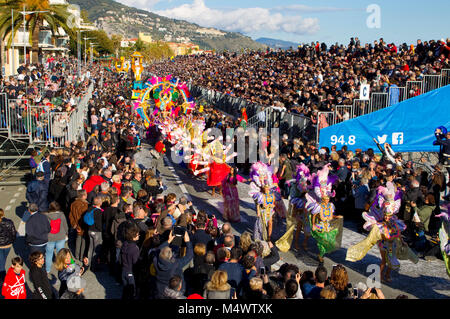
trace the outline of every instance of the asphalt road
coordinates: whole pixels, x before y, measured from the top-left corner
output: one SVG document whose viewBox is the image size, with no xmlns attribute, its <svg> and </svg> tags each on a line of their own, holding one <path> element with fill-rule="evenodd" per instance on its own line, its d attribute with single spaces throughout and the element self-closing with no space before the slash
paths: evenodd
<svg viewBox="0 0 450 319">
<path fill-rule="evenodd" d="M 391 273 L 392 281 L 389 285 L 382 284 L 382 290 L 387 298 L 394 298 L 400 294 L 407 294 L 410 298 L 431 299 L 446 298 L 450 297 L 450 280 L 446 273 L 442 260 L 426 261 L 421 258 L 417 264 L 407 261 L 401 261 L 400 271 Z M 179 165 L 175 165 L 166 157 L 165 166 L 161 168 L 161 174 L 166 185 L 168 187 L 164 194 L 172 192 L 179 196 L 184 195 L 189 196 L 197 210 L 203 209 L 217 217 L 219 223 L 223 223 L 221 211 L 222 196 L 212 197 L 210 188 L 206 186 L 206 181 L 193 176 L 185 169 Z M 344 229 L 342 247 L 337 251 L 325 256 L 325 266 L 330 272 L 333 265 L 340 263 L 346 266 L 350 281 L 355 288 L 360 282 L 366 283 L 368 277 L 372 272 L 367 271 L 369 265 L 378 265 L 380 260 L 379 250 L 374 246 L 363 260 L 353 263 L 345 261 L 346 248 L 360 241 L 364 236 L 354 231 L 355 226 L 348 222 L 344 222 Z M 84 276 L 87 282 L 85 293 L 87 299 L 117 299 L 121 297 L 122 287 L 110 276 L 106 268 L 95 273 L 88 271 Z M 5 209 L 6 217 L 12 219 L 18 229 L 23 214 L 26 208 L 25 186 L 2 186 L 0 190 L 0 207 Z M 248 185 L 239 183 L 238 187 L 241 205 L 240 206 L 241 222 L 233 225 L 234 234 L 240 234 L 246 230 L 252 232 L 256 216 L 253 200 L 248 195 Z M 316 258 L 317 250 L 314 240 L 310 239 L 308 243 L 309 252 L 291 250 L 286 253 L 280 253 L 282 259 L 273 267 L 276 268 L 286 262 L 297 264 L 302 271 L 309 270 L 314 271 L 318 264 Z M 16 255 L 22 256 L 26 262 L 25 269 L 28 277 L 28 264 L 27 257 L 28 251 L 25 246 L 23 237 L 18 237 L 9 255 L 6 267 L 10 267 L 10 259 Z M 283 235 L 285 228 L 284 220 L 279 220 L 274 228 L 273 235 L 274 241 Z M 59 288 L 56 269 L 52 266 L 51 281 L 55 289 Z M 148 151 L 144 150 L 139 158 L 145 165 L 148 158 Z"/>
</svg>

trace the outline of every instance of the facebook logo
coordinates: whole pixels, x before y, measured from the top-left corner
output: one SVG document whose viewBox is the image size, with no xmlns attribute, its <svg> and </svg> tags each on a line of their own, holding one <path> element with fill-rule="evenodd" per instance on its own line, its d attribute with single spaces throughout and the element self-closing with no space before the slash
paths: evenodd
<svg viewBox="0 0 450 319">
<path fill-rule="evenodd" d="M 392 134 L 392 145 L 402 145 L 404 141 L 403 134 L 403 132 L 396 132 Z"/>
</svg>

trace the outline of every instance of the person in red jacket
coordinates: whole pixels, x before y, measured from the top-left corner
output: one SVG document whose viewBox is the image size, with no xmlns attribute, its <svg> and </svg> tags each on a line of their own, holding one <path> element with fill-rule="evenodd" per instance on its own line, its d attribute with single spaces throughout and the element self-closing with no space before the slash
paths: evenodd
<svg viewBox="0 0 450 319">
<path fill-rule="evenodd" d="M 20 257 L 14 257 L 12 260 L 12 265 L 9 269 L 7 273 L 3 284 L 2 291 L 2 295 L 7 299 L 26 299 L 25 276 L 25 271 L 23 268 L 23 259 Z"/>
<path fill-rule="evenodd" d="M 99 174 L 99 173 L 98 169 L 94 168 L 91 175 L 86 181 L 83 186 L 83 189 L 86 190 L 87 193 L 89 193 L 93 190 L 95 186 L 100 185 L 105 181 Z"/>
<path fill-rule="evenodd" d="M 162 140 L 160 140 L 156 143 L 155 148 L 155 150 L 159 153 L 165 154 L 166 150 L 165 146 Z"/>
</svg>

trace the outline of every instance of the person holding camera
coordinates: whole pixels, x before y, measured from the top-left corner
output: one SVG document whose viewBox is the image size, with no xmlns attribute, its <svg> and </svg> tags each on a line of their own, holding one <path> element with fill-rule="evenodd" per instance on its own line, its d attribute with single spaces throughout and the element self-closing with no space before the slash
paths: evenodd
<svg viewBox="0 0 450 319">
<path fill-rule="evenodd" d="M 167 287 L 171 278 L 175 275 L 180 276 L 183 280 L 183 292 L 185 289 L 185 284 L 183 272 L 183 268 L 193 259 L 193 247 L 187 231 L 184 231 L 184 234 L 174 229 L 169 234 L 168 240 L 159 246 L 159 254 L 153 258 L 153 262 L 156 274 L 156 282 L 157 298 L 161 298 L 165 288 Z M 170 245 L 177 236 L 183 237 L 186 244 L 186 255 L 183 257 L 178 257 L 174 256 L 172 249 Z"/>
</svg>

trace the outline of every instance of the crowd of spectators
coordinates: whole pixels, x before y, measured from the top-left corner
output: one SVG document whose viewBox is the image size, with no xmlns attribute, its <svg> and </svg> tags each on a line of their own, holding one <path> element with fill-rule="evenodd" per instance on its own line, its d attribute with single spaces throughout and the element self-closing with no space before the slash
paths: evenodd
<svg viewBox="0 0 450 319">
<path fill-rule="evenodd" d="M 30 276 L 35 298 L 47 299 L 51 298 L 74 299 L 82 298 L 86 283 L 80 277 L 88 271 L 97 272 L 106 271 L 123 285 L 123 299 L 174 299 L 191 298 L 256 300 L 269 299 L 313 299 L 384 298 L 383 291 L 350 284 L 346 267 L 337 264 L 330 271 L 321 265 L 314 272 L 300 269 L 294 264 L 285 263 L 277 269 L 273 266 L 281 259 L 273 242 L 254 241 L 249 231 L 235 236 L 229 223 L 220 224 L 210 212 L 195 210 L 192 202 L 171 192 L 165 192 L 164 182 L 160 175 L 161 156 L 153 151 L 150 165 L 137 164 L 135 156 L 145 141 L 153 147 L 160 138 L 154 126 L 147 129 L 126 98 L 130 93 L 130 81 L 93 66 L 89 78 L 60 86 L 55 95 L 62 98 L 66 106 L 75 107 L 68 98 L 94 81 L 95 86 L 87 117 L 86 137 L 77 141 L 67 141 L 58 148 L 38 150 L 33 157 L 35 178 L 27 187 L 28 208 L 25 231 L 27 250 L 24 254 L 32 266 Z M 303 162 L 314 172 L 328 163 L 332 163 L 332 173 L 339 177 L 334 202 L 337 210 L 347 220 L 354 220 L 363 233 L 361 212 L 373 201 L 377 187 L 393 180 L 402 192 L 402 205 L 399 216 L 409 225 L 404 235 L 410 245 L 425 257 L 434 258 L 440 256 L 435 234 L 439 228 L 439 203 L 445 191 L 448 178 L 441 164 L 432 167 L 425 161 L 421 164 L 403 161 L 400 154 L 392 155 L 384 150 L 387 146 L 379 144 L 381 154 L 372 150 L 350 152 L 346 148 L 318 149 L 313 142 L 297 138 L 290 140 L 283 136 L 279 148 L 280 157 L 279 178 L 284 197 L 289 198 L 289 183 L 295 171 L 295 165 Z M 383 72 L 396 65 L 403 66 L 402 59 L 409 55 L 415 61 L 415 55 L 402 49 L 401 53 L 384 51 L 382 43 L 375 46 L 373 53 L 359 49 L 357 42 L 350 49 L 337 47 L 283 52 L 249 53 L 244 57 L 228 54 L 222 56 L 177 58 L 171 68 L 177 68 L 183 62 L 184 68 L 178 72 L 190 72 L 199 85 L 213 86 L 223 80 L 221 89 L 246 94 L 256 102 L 265 101 L 269 103 L 295 95 L 296 90 L 309 91 L 308 81 L 304 84 L 291 74 L 281 81 L 273 73 L 297 69 L 297 76 L 314 75 L 314 68 L 323 61 L 323 80 L 341 87 L 347 83 L 351 91 L 364 78 L 378 82 L 369 76 L 363 59 L 381 56 L 389 62 L 377 61 L 372 67 Z M 1 265 L 5 265 L 9 250 L 15 239 L 10 222 L 0 210 Z M 240 123 L 206 105 L 203 112 L 208 127 L 236 127 Z M 70 59 L 50 63 L 37 72 L 54 76 L 51 82 L 57 83 L 65 78 L 63 65 L 71 65 Z M 3 296 L 10 297 L 8 285 L 15 276 L 23 276 L 23 260 L 15 258 L 6 275 Z M 58 272 L 60 292 L 54 292 L 47 277 L 53 266 Z M 420 72 L 431 72 L 439 59 L 425 52 L 420 58 L 427 56 L 434 59 L 418 66 Z M 271 98 L 256 87 L 259 80 L 268 81 L 267 90 L 274 90 Z M 403 69 L 386 75 L 387 79 L 414 76 Z M 232 69 L 242 62 L 242 69 L 236 80 L 226 78 Z M 340 71 L 333 80 L 328 76 L 336 64 L 327 65 L 333 56 Z M 342 94 L 333 91 L 330 97 L 352 98 L 352 92 L 344 90 Z M 326 89 L 313 79 L 310 90 Z M 206 64 L 219 72 L 217 76 L 201 67 Z M 10 80 L 7 94 L 14 94 Z M 269 67 L 269 73 L 255 69 Z M 165 71 L 179 76 L 176 69 Z M 260 73 L 260 80 L 250 77 Z M 300 73 L 299 65 L 307 72 Z"/>
<path fill-rule="evenodd" d="M 450 39 L 444 40 L 417 41 L 416 45 L 403 44 L 398 46 L 392 43 L 387 43 L 382 39 L 366 44 L 361 44 L 358 38 L 352 38 L 347 46 L 336 44 L 329 47 L 324 43 L 314 43 L 289 50 L 250 51 L 241 54 L 233 53 L 224 53 L 178 56 L 169 63 L 163 62 L 151 65 L 148 70 L 155 74 L 170 74 L 184 81 L 190 81 L 195 85 L 245 99 L 250 103 L 254 103 L 258 105 L 284 108 L 289 112 L 299 113 L 310 117 L 319 111 L 333 111 L 334 105 L 352 105 L 353 100 L 359 98 L 360 84 L 370 84 L 371 92 L 387 92 L 389 87 L 395 85 L 399 87 L 405 86 L 406 81 L 419 81 L 426 75 L 440 74 L 440 70 L 450 68 Z M 412 92 L 410 96 L 415 96 L 421 92 Z"/>
</svg>

